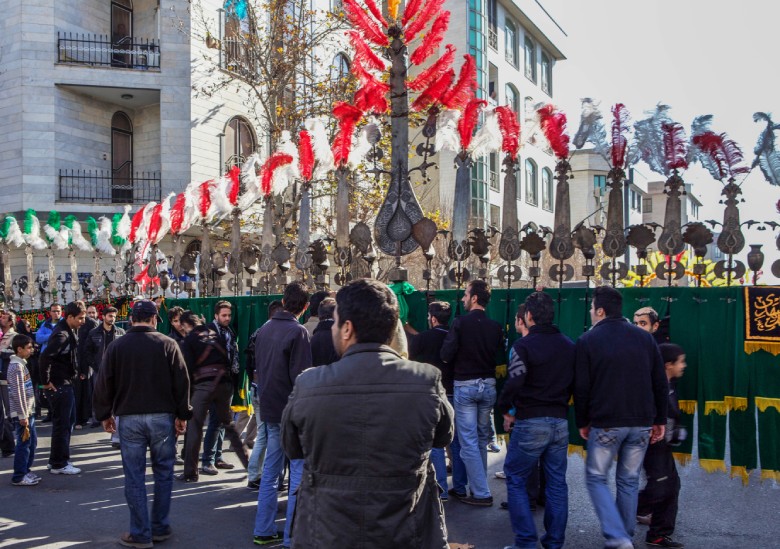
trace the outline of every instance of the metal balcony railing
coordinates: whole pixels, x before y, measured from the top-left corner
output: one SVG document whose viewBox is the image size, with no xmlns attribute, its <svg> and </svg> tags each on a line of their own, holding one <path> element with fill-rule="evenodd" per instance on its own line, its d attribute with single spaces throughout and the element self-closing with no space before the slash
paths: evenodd
<svg viewBox="0 0 780 549">
<path fill-rule="evenodd" d="M 257 61 L 256 56 L 250 45 L 244 39 L 238 38 L 225 38 L 222 42 L 222 55 L 221 60 L 222 68 L 243 78 L 250 79 L 256 79 L 258 75 Z"/>
<path fill-rule="evenodd" d="M 107 35 L 102 35 L 62 32 L 58 32 L 57 46 L 58 62 L 63 63 L 96 66 L 107 66 L 140 70 L 155 69 L 160 69 L 160 44 L 154 40 L 142 39 L 131 37 L 113 38 Z"/>
<path fill-rule="evenodd" d="M 497 31 L 496 27 L 492 26 L 488 26 L 488 43 L 489 47 L 493 49 L 494 51 L 498 51 L 498 38 Z"/>
<path fill-rule="evenodd" d="M 159 172 L 143 172 L 127 175 L 120 175 L 114 174 L 109 170 L 80 170 L 60 169 L 59 174 L 58 202 L 95 203 L 115 203 L 132 204 L 147 203 L 151 201 L 161 201 L 161 178 Z"/>
</svg>

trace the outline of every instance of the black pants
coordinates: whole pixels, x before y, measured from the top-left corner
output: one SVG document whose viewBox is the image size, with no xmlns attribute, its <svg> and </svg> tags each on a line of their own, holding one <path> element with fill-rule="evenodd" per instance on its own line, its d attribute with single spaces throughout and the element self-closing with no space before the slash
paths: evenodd
<svg viewBox="0 0 780 549">
<path fill-rule="evenodd" d="M 76 424 L 82 425 L 88 422 L 92 416 L 92 378 L 89 377 L 84 379 L 78 379 L 74 380 L 74 394 L 75 402 Z"/>
<path fill-rule="evenodd" d="M 230 405 L 233 393 L 233 385 L 228 382 L 218 382 L 216 388 L 211 380 L 194 384 L 192 392 L 191 401 L 193 416 L 188 422 L 185 440 L 184 461 L 184 476 L 198 476 L 198 460 L 203 434 L 203 428 L 206 415 L 212 402 L 214 402 L 214 409 L 220 422 L 225 428 L 225 434 L 243 465 L 246 469 L 248 462 L 247 453 L 232 420 Z"/>
<path fill-rule="evenodd" d="M 4 456 L 15 452 L 15 439 L 14 432 L 12 428 L 9 415 L 10 413 L 10 407 L 8 390 L 8 386 L 4 384 L 0 386 L 0 450 Z"/>
<path fill-rule="evenodd" d="M 54 390 L 45 390 L 49 402 L 52 419 L 51 447 L 49 463 L 53 469 L 59 469 L 65 467 L 70 459 L 70 442 L 72 430 L 75 423 L 75 402 L 73 386 L 69 384 L 64 384 Z"/>
<path fill-rule="evenodd" d="M 643 465 L 647 478 L 647 484 L 644 489 L 639 495 L 638 515 L 652 514 L 651 524 L 646 538 L 672 535 L 675 529 L 678 506 L 678 499 L 680 488 L 680 480 L 676 467 L 671 447 L 663 441 L 649 446 L 645 456 Z"/>
</svg>

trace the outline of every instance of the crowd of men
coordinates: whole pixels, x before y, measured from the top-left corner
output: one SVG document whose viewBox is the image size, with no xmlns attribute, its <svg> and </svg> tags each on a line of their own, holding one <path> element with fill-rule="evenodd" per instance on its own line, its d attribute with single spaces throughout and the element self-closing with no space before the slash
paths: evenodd
<svg viewBox="0 0 780 549">
<path fill-rule="evenodd" d="M 101 320 L 95 308 L 78 302 L 54 306 L 34 337 L 41 350 L 34 366 L 31 333 L 17 333 L 13 312 L 0 314 L 3 413 L 2 455 L 15 454 L 12 484 L 32 487 L 42 480 L 31 470 L 36 444 L 35 423 L 45 402 L 52 425 L 49 473 L 75 476 L 82 471 L 70 461 L 71 430 L 101 424 L 121 451 L 131 528 L 118 541 L 126 547 L 150 548 L 173 535 L 169 518 L 174 479 L 187 484 L 234 466 L 220 456 L 225 436 L 248 473 L 247 487 L 259 493 L 252 541 L 258 545 L 282 543 L 283 547 L 448 547 L 442 502 L 453 499 L 478 508 L 494 504 L 487 477 L 487 452 L 494 438 L 493 411 L 510 434 L 502 475 L 507 484 L 507 508 L 514 539 L 511 548 L 563 548 L 568 517 L 567 452 L 569 441 L 567 414 L 572 397 L 580 436 L 588 441 L 585 481 L 608 548 L 630 548 L 638 518 L 649 525 L 645 543 L 652 546 L 683 547 L 673 539 L 680 485 L 670 448 L 687 436 L 680 423 L 674 384 L 686 366 L 682 348 L 655 340 L 660 321 L 654 309 L 639 309 L 630 324 L 622 315 L 622 294 L 607 286 L 595 289 L 591 305 L 592 328 L 573 342 L 554 325 L 554 303 L 548 294 L 534 291 L 518 309 L 515 328 L 520 336 L 507 352 L 502 327 L 486 315 L 491 289 L 481 280 L 470 281 L 461 300 L 464 313 L 453 319 L 451 304 L 434 300 L 428 307 L 428 331 L 403 333 L 396 296 L 385 284 L 363 278 L 341 288 L 335 296 L 323 291 L 310 296 L 304 284 L 288 284 L 281 301 L 270 303 L 268 319 L 244 344 L 235 336 L 232 304 L 219 300 L 209 323 L 193 312 L 174 307 L 167 311 L 171 329 L 167 337 L 158 331 L 159 305 L 140 298 L 133 303 L 128 332 L 116 327 L 116 309 L 104 308 Z M 253 416 L 232 414 L 231 402 L 239 381 L 241 349 L 245 352 Z M 155 497 L 149 514 L 145 481 L 147 451 L 151 454 Z M 280 491 L 288 488 L 285 528 L 277 532 L 276 519 Z M 497 388 L 496 365 L 506 362 L 508 376 L 499 395 Z M 543 505 L 545 531 L 540 539 L 532 513 Z M 612 496 L 607 479 L 616 460 L 616 496 Z M 638 492 L 643 464 L 648 484 Z M 183 465 L 183 473 L 173 475 L 175 464 Z"/>
</svg>

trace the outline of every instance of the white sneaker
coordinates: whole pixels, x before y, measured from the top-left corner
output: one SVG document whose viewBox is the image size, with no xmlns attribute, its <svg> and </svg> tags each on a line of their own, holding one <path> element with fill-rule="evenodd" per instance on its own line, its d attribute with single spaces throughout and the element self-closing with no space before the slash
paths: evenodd
<svg viewBox="0 0 780 549">
<path fill-rule="evenodd" d="M 53 474 L 76 475 L 81 473 L 82 470 L 73 466 L 73 465 L 69 463 L 65 467 L 57 469 L 52 468 L 49 472 Z"/>
<path fill-rule="evenodd" d="M 25 476 L 24 478 L 28 479 L 37 483 L 38 482 L 42 479 L 30 471 Z"/>
<path fill-rule="evenodd" d="M 37 480 L 32 479 L 28 476 L 26 475 L 21 481 L 13 482 L 12 483 L 13 485 L 18 486 L 32 486 L 37 485 L 39 481 Z"/>
<path fill-rule="evenodd" d="M 51 464 L 49 463 L 47 463 L 46 468 L 47 466 L 47 470 L 51 470 L 52 468 Z M 67 461 L 67 465 L 73 466 L 71 465 L 73 465 L 71 461 Z"/>
</svg>

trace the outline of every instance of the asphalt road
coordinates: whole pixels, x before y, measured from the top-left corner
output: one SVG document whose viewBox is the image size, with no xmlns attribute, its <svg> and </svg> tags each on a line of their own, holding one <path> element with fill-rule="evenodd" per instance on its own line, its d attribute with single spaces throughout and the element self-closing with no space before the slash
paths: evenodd
<svg viewBox="0 0 780 549">
<path fill-rule="evenodd" d="M 76 477 L 50 475 L 46 471 L 50 426 L 39 427 L 39 448 L 34 469 L 43 479 L 37 487 L 15 487 L 10 484 L 12 458 L 0 459 L 0 548 L 118 547 L 117 538 L 127 529 L 129 518 L 123 492 L 123 475 L 118 451 L 111 449 L 107 435 L 97 428 L 73 432 L 72 459 L 84 472 Z M 780 548 L 780 487 L 773 481 L 759 482 L 755 473 L 748 487 L 722 473 L 708 474 L 695 464 L 681 469 L 682 489 L 676 538 L 690 548 L 703 549 L 740 548 L 761 549 Z M 228 548 L 252 546 L 252 532 L 256 506 L 256 492 L 247 490 L 245 473 L 240 467 L 214 477 L 201 476 L 202 481 L 195 484 L 175 484 L 171 516 L 174 537 L 157 546 L 169 548 Z M 507 513 L 499 509 L 498 502 L 506 499 L 503 481 L 491 478 L 503 463 L 504 452 L 490 455 L 491 486 L 496 502 L 492 508 L 476 508 L 454 501 L 445 503 L 450 542 L 480 549 L 501 549 L 513 540 Z M 584 485 L 583 460 L 577 455 L 571 455 L 568 470 L 570 508 L 566 548 L 602 548 L 602 537 Z M 635 547 L 642 547 L 646 528 L 640 525 L 635 537 Z M 541 532 L 543 511 L 537 511 L 536 516 Z M 226 451 L 225 458 L 238 465 L 234 455 Z M 279 513 L 278 522 L 281 530 L 284 514 Z M 280 509 L 284 508 L 286 495 L 280 498 Z M 147 478 L 151 490 L 150 474 Z"/>
</svg>

